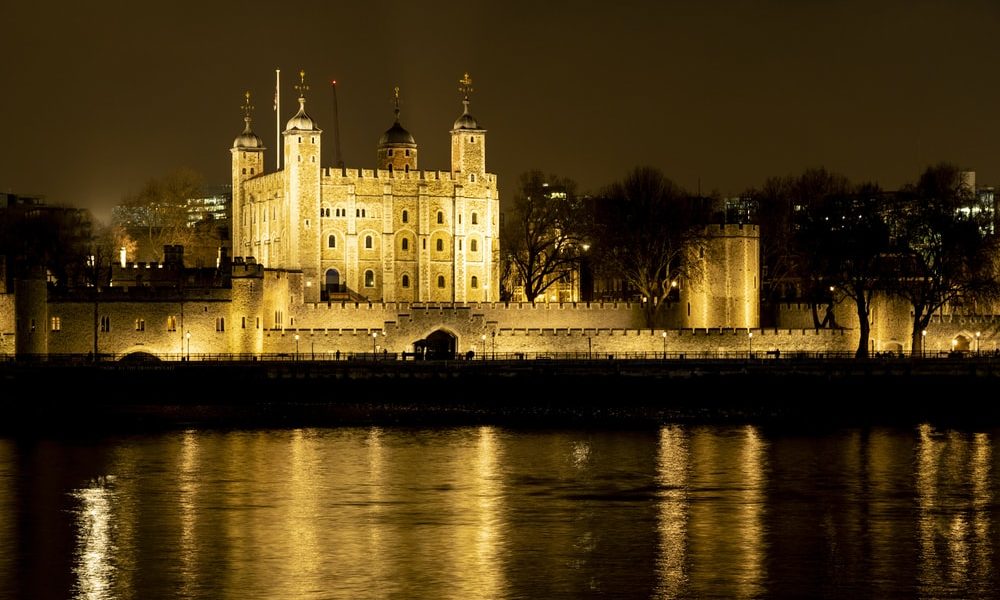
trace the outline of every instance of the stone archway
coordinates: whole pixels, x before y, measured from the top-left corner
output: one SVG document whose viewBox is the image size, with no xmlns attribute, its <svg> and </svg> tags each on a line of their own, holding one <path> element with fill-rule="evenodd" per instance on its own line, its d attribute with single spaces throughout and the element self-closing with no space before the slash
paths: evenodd
<svg viewBox="0 0 1000 600">
<path fill-rule="evenodd" d="M 340 283 L 340 275 L 338 270 L 331 268 L 326 271 L 325 276 L 325 293 L 337 293 L 341 292 Z"/>
<path fill-rule="evenodd" d="M 954 342 L 952 345 L 952 350 L 959 352 L 969 352 L 971 349 L 971 340 L 964 335 L 960 334 L 954 338 Z"/>
<path fill-rule="evenodd" d="M 430 334 L 425 338 L 414 342 L 413 346 L 418 357 L 430 360 L 451 360 L 455 358 L 456 346 L 457 339 L 455 335 L 443 329 L 437 329 Z"/>
</svg>

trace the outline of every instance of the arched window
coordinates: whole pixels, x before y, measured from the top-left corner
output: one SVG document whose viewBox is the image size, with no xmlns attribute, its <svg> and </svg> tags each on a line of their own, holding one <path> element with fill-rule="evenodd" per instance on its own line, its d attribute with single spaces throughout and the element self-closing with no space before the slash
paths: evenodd
<svg viewBox="0 0 1000 600">
<path fill-rule="evenodd" d="M 409 246 L 408 242 L 408 238 L 404 237 L 401 242 L 401 248 L 403 251 L 407 251 Z"/>
<path fill-rule="evenodd" d="M 471 241 L 470 239 L 470 251 L 472 252 L 476 252 L 477 250 L 478 245 L 476 239 L 472 239 Z"/>
<path fill-rule="evenodd" d="M 403 209 L 401 217 L 401 221 L 404 223 L 408 223 L 408 211 Z"/>
<path fill-rule="evenodd" d="M 401 284 L 403 288 L 409 288 L 410 286 L 410 282 L 409 275 L 407 274 L 403 274 L 401 280 Z"/>
<path fill-rule="evenodd" d="M 366 270 L 364 276 L 364 283 L 365 287 L 374 287 L 374 272 L 371 270 Z"/>
<path fill-rule="evenodd" d="M 336 248 L 336 238 L 334 234 L 330 234 L 328 237 L 328 248 Z"/>
<path fill-rule="evenodd" d="M 471 279 L 471 288 L 473 289 L 477 289 L 478 287 L 478 277 L 476 276 L 472 276 Z"/>
<path fill-rule="evenodd" d="M 439 288 L 444 288 L 445 286 L 445 278 L 443 275 L 439 275 L 437 279 L 437 284 Z"/>
<path fill-rule="evenodd" d="M 436 239 L 436 247 L 437 251 L 443 251 L 444 249 L 443 241 L 442 239 L 438 239 L 437 241 Z"/>
<path fill-rule="evenodd" d="M 478 223 L 477 214 L 476 212 L 472 212 L 471 217 L 471 224 L 473 224 L 474 225 Z"/>
<path fill-rule="evenodd" d="M 365 249 L 369 249 L 373 248 L 373 243 L 372 236 L 368 235 L 365 238 Z"/>
<path fill-rule="evenodd" d="M 443 212 L 438 210 L 437 215 L 437 223 L 439 224 L 443 224 L 444 222 L 443 217 L 444 219 Z"/>
</svg>

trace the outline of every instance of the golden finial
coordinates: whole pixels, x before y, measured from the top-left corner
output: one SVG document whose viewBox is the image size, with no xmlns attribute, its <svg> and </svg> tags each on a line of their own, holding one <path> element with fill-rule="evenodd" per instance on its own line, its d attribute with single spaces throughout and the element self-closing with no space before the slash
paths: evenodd
<svg viewBox="0 0 1000 600">
<path fill-rule="evenodd" d="M 254 107 L 251 105 L 251 95 L 250 91 L 245 91 L 245 101 L 242 107 L 246 119 L 250 119 L 252 111 Z"/>
<path fill-rule="evenodd" d="M 472 84 L 472 80 L 467 72 L 465 72 L 463 78 L 459 80 L 460 86 L 458 90 L 464 94 L 465 100 L 468 100 L 469 94 L 473 92 Z"/>
<path fill-rule="evenodd" d="M 300 83 L 293 87 L 300 93 L 300 98 L 304 98 L 305 91 L 309 90 L 309 86 L 305 82 L 305 71 L 300 69 Z"/>
</svg>

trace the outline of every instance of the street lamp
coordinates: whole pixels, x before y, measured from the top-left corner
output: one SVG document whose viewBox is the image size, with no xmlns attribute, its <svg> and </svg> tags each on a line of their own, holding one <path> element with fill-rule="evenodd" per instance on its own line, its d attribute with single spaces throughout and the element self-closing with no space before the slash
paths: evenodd
<svg viewBox="0 0 1000 600">
<path fill-rule="evenodd" d="M 191 334 L 189 330 L 185 335 L 187 343 L 187 347 L 186 360 L 190 362 L 190 344 Z"/>
<path fill-rule="evenodd" d="M 953 339 L 951 342 L 951 348 L 953 353 L 955 352 L 957 345 L 958 342 L 957 339 Z"/>
<path fill-rule="evenodd" d="M 495 346 L 496 332 L 494 329 L 491 333 L 492 339 L 492 360 L 495 360 Z"/>
<path fill-rule="evenodd" d="M 981 333 L 982 332 L 978 331 L 975 333 L 976 341 L 976 352 L 978 356 L 980 352 L 980 341 Z"/>
<path fill-rule="evenodd" d="M 666 331 L 662 331 L 663 352 L 663 358 L 665 361 L 666 357 L 666 339 L 667 335 Z"/>
<path fill-rule="evenodd" d="M 295 334 L 294 337 L 296 347 L 295 358 L 297 361 L 299 357 L 299 341 L 300 337 L 299 334 Z"/>
<path fill-rule="evenodd" d="M 372 333 L 373 345 L 373 359 L 377 358 L 376 338 L 377 340 L 378 332 L 376 331 Z"/>
<path fill-rule="evenodd" d="M 753 359 L 752 358 L 752 346 L 753 332 L 749 330 L 748 334 L 749 344 L 749 358 Z"/>
<path fill-rule="evenodd" d="M 486 360 L 486 354 L 485 350 L 486 346 L 486 335 L 482 333 L 481 337 L 482 345 L 482 353 L 483 355 L 482 360 Z"/>
<path fill-rule="evenodd" d="M 922 330 L 921 333 L 921 357 L 922 359 L 925 355 L 926 330 Z"/>
</svg>

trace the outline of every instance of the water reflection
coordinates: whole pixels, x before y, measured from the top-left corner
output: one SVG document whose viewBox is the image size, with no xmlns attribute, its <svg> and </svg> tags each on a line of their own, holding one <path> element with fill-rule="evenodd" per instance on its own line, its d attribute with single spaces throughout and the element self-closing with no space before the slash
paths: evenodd
<svg viewBox="0 0 1000 600">
<path fill-rule="evenodd" d="M 657 468 L 657 483 L 660 491 L 658 517 L 659 541 L 656 582 L 656 598 L 679 598 L 688 585 L 687 561 L 688 531 L 689 442 L 686 429 L 679 426 L 667 426 L 660 429 Z"/>
<path fill-rule="evenodd" d="M 10 588 L 30 598 L 302 598 L 431 597 L 435 598 L 638 597 L 648 598 L 877 597 L 989 598 L 1000 583 L 995 568 L 996 457 L 992 433 L 946 431 L 933 428 L 852 430 L 809 436 L 744 427 L 694 427 L 671 425 L 652 431 L 516 431 L 490 427 L 423 430 L 380 428 L 212 432 L 190 431 L 139 438 L 120 438 L 85 447 L 55 442 L 30 445 L 0 439 L 0 536 L 11 541 L 0 546 L 0 596 Z"/>
<path fill-rule="evenodd" d="M 73 493 L 72 496 L 80 502 L 77 511 L 77 548 L 74 569 L 77 581 L 74 597 L 89 600 L 101 600 L 113 598 L 113 580 L 116 570 L 113 563 L 116 550 L 113 540 L 113 521 L 111 507 L 114 500 L 113 477 L 103 477 L 94 481 L 88 486 Z"/>
<path fill-rule="evenodd" d="M 919 427 L 916 473 L 916 488 L 919 509 L 920 589 L 924 596 L 938 596 L 987 591 L 980 583 L 993 579 L 993 558 L 990 516 L 993 495 L 991 481 L 992 448 L 989 437 L 982 433 L 969 435 L 953 431 L 941 432 L 928 425 Z"/>
</svg>

